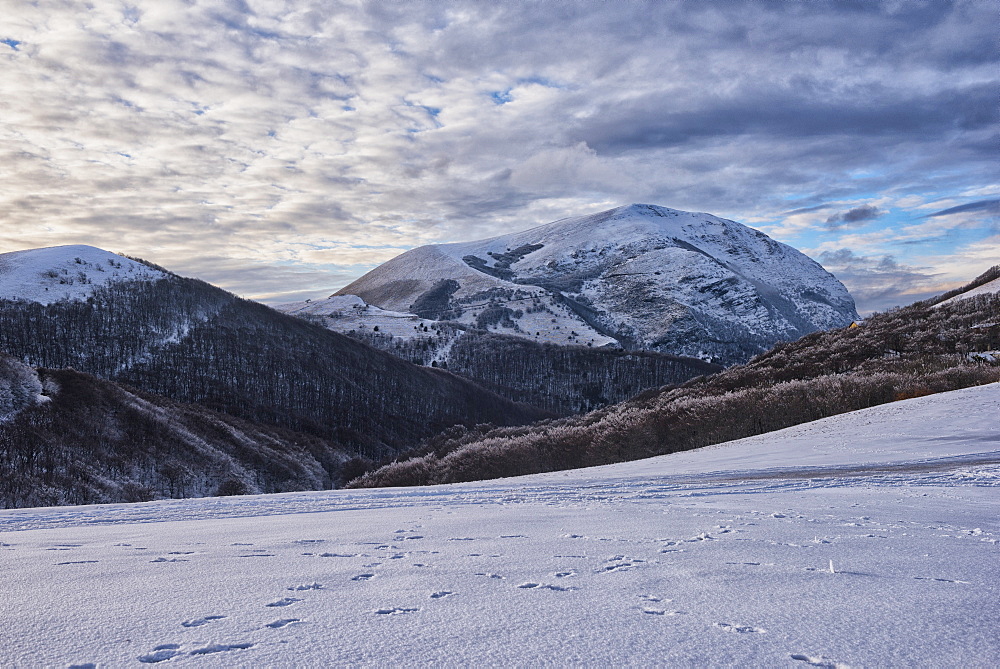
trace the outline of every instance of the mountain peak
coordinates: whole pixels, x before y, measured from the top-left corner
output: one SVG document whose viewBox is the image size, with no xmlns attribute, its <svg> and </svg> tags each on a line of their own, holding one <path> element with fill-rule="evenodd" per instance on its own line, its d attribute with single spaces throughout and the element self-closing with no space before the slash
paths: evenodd
<svg viewBox="0 0 1000 669">
<path fill-rule="evenodd" d="M 141 263 L 93 246 L 79 244 L 37 248 L 0 254 L 0 299 L 32 301 L 47 304 L 65 299 L 84 300 L 98 287 L 117 281 L 155 280 L 165 277 L 164 273 Z"/>
<path fill-rule="evenodd" d="M 842 284 L 812 259 L 752 228 L 708 214 L 688 212 L 650 204 L 634 203 L 593 214 L 562 219 L 524 231 L 483 240 L 421 247 L 397 256 L 337 293 L 353 294 L 383 309 L 416 313 L 424 318 L 451 320 L 548 343 L 606 345 L 699 357 L 724 364 L 742 361 L 780 341 L 795 339 L 811 331 L 847 325 L 857 316 L 852 298 Z"/>
</svg>

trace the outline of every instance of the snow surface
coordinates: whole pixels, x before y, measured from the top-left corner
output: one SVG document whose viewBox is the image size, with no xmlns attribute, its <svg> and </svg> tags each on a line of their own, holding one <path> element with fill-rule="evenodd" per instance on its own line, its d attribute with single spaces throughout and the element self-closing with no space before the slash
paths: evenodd
<svg viewBox="0 0 1000 669">
<path fill-rule="evenodd" d="M 67 245 L 12 252 L 0 254 L 0 299 L 32 301 L 47 304 L 65 299 L 74 300 L 84 300 L 93 293 L 94 288 L 117 281 L 154 280 L 163 278 L 165 274 L 146 265 L 92 246 L 80 245 Z"/>
<path fill-rule="evenodd" d="M 681 666 L 990 666 L 1000 656 L 998 567 L 1000 554 L 1000 383 L 886 405 L 724 445 L 639 462 L 496 481 L 404 489 L 351 490 L 0 512 L 2 661 L 7 666 L 141 666 L 152 663 L 191 666 L 496 665 Z"/>
<path fill-rule="evenodd" d="M 1000 278 L 994 280 L 950 298 L 939 303 L 935 307 L 982 295 L 1000 293 Z"/>
<path fill-rule="evenodd" d="M 423 319 L 415 314 L 382 309 L 376 306 L 367 304 L 363 299 L 354 295 L 334 295 L 323 299 L 273 305 L 274 309 L 295 316 L 309 315 L 323 317 L 323 323 L 329 329 L 339 332 L 347 332 L 355 330 L 373 331 L 376 326 L 381 333 L 407 339 L 431 338 L 423 328 L 435 325 L 436 321 Z"/>
</svg>

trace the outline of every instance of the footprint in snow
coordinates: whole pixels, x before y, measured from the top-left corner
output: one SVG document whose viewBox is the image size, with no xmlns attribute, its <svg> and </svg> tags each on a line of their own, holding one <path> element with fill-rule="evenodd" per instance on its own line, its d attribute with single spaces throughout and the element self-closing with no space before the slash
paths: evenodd
<svg viewBox="0 0 1000 669">
<path fill-rule="evenodd" d="M 273 629 L 280 629 L 295 623 L 301 622 L 301 620 L 296 618 L 289 619 L 279 619 L 265 625 L 265 627 Z"/>
<path fill-rule="evenodd" d="M 599 574 L 620 571 L 627 571 L 645 562 L 645 560 L 633 558 L 628 558 L 625 556 L 616 556 L 605 561 L 606 565 L 593 571 Z"/>
<path fill-rule="evenodd" d="M 663 609 L 654 608 L 650 607 L 646 607 L 642 609 L 643 613 L 651 615 L 664 616 L 670 616 L 687 615 L 687 611 L 680 611 L 678 610 L 670 611 Z"/>
<path fill-rule="evenodd" d="M 431 594 L 429 598 L 436 599 L 440 599 L 457 594 L 452 591 L 438 591 Z"/>
<path fill-rule="evenodd" d="M 517 586 L 520 589 L 546 589 L 554 591 L 563 592 L 571 591 L 579 589 L 573 586 L 563 586 L 548 584 L 543 584 L 531 582 L 527 582 Z"/>
<path fill-rule="evenodd" d="M 287 597 L 265 605 L 267 607 L 286 607 L 294 604 L 303 600 L 297 598 L 291 597 Z"/>
<path fill-rule="evenodd" d="M 190 655 L 204 655 L 230 651 L 237 650 L 244 650 L 252 647 L 254 644 L 250 642 L 243 642 L 245 643 L 222 644 L 211 644 L 202 648 L 191 650 Z"/>
<path fill-rule="evenodd" d="M 394 608 L 387 608 L 377 609 L 374 613 L 377 615 L 401 615 L 417 612 L 421 609 L 415 607 L 411 608 L 401 607 L 396 607 Z"/>
<path fill-rule="evenodd" d="M 849 669 L 849 666 L 820 656 L 810 656 L 803 654 L 791 654 L 791 659 L 804 662 L 811 666 L 819 667 L 823 669 Z"/>
<path fill-rule="evenodd" d="M 323 585 L 316 582 L 308 584 L 303 584 L 291 586 L 288 587 L 287 590 L 292 591 L 301 591 L 318 590 L 323 589 Z"/>
<path fill-rule="evenodd" d="M 142 655 L 137 658 L 140 663 L 159 663 L 173 658 L 182 654 L 179 644 L 162 644 L 154 648 L 152 652 Z"/>
<path fill-rule="evenodd" d="M 207 616 L 200 618 L 188 620 L 181 623 L 182 627 L 199 627 L 207 624 L 213 621 L 223 619 L 227 616 L 219 615 L 214 615 L 210 616 Z"/>
<path fill-rule="evenodd" d="M 714 626 L 729 632 L 744 634 L 747 633 L 766 633 L 766 629 L 745 625 L 734 625 L 726 623 L 714 623 Z"/>
<path fill-rule="evenodd" d="M 373 578 L 375 574 L 369 573 L 360 574 L 355 576 L 350 579 L 353 581 L 367 581 Z"/>
</svg>

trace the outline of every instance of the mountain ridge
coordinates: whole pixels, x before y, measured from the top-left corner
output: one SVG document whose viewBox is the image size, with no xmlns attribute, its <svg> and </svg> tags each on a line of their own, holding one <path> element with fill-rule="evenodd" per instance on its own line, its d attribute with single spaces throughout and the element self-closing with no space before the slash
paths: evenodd
<svg viewBox="0 0 1000 669">
<path fill-rule="evenodd" d="M 852 298 L 840 282 L 809 257 L 746 226 L 707 214 L 685 212 L 655 205 L 633 204 L 586 216 L 568 218 L 518 232 L 481 240 L 419 247 L 394 258 L 334 293 L 335 297 L 353 294 L 382 309 L 412 313 L 437 320 L 455 320 L 540 341 L 616 346 L 691 356 L 728 364 L 744 361 L 779 341 L 791 340 L 812 331 L 846 325 L 858 318 Z"/>
</svg>

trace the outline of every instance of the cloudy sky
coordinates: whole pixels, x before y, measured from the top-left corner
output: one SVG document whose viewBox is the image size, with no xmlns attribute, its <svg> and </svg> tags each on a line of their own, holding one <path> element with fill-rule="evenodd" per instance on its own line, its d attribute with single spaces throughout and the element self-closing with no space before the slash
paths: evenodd
<svg viewBox="0 0 1000 669">
<path fill-rule="evenodd" d="M 636 201 L 712 213 L 749 224 L 819 260 L 849 286 L 863 311 L 905 303 L 970 279 L 1000 261 L 997 9 L 995 1 L 576 2 L 336 2 L 329 0 L 0 1 L 0 251 L 82 242 L 141 257 L 250 297 L 275 302 L 324 296 L 381 262 L 415 245 L 481 238 Z"/>
</svg>

